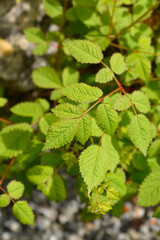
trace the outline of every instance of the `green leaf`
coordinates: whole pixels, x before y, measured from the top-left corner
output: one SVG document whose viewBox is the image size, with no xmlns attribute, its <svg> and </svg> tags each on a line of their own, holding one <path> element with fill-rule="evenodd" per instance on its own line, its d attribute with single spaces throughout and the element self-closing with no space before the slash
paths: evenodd
<svg viewBox="0 0 160 240">
<path fill-rule="evenodd" d="M 7 207 L 10 203 L 10 197 L 6 194 L 1 194 L 0 197 L 0 207 Z"/>
<path fill-rule="evenodd" d="M 107 134 L 112 135 L 113 135 L 113 134 L 116 130 L 118 123 L 118 115 L 116 111 L 111 108 L 108 104 L 102 104 L 98 106 L 96 115 L 96 119 L 97 123 L 101 129 L 105 131 Z"/>
<path fill-rule="evenodd" d="M 159 153 L 160 151 L 160 139 L 156 139 L 151 145 L 148 151 L 148 154 L 150 158 L 156 157 Z"/>
<path fill-rule="evenodd" d="M 102 68 L 104 69 L 99 70 L 97 74 L 96 75 L 95 82 L 104 83 L 106 83 L 112 81 L 114 76 L 113 72 L 111 71 L 107 68 Z"/>
<path fill-rule="evenodd" d="M 99 46 L 87 40 L 73 40 L 71 41 L 67 41 L 66 48 L 68 48 L 69 54 L 73 56 L 78 62 L 85 63 L 98 63 L 103 59 L 103 55 Z"/>
<path fill-rule="evenodd" d="M 21 182 L 13 180 L 13 181 L 10 182 L 7 186 L 8 192 L 12 198 L 16 199 L 16 200 L 22 197 L 24 190 L 24 186 Z"/>
<path fill-rule="evenodd" d="M 26 201 L 19 201 L 15 203 L 13 207 L 13 214 L 22 224 L 33 225 L 34 225 L 34 215 L 31 208 L 30 207 Z"/>
<path fill-rule="evenodd" d="M 64 69 L 62 73 L 62 78 L 64 88 L 65 87 L 69 86 L 74 83 L 77 83 L 79 79 L 79 72 L 75 69 L 71 67 L 68 67 L 64 68 Z"/>
<path fill-rule="evenodd" d="M 60 81 L 59 77 L 53 68 L 49 67 L 41 67 L 39 68 L 34 70 L 32 74 L 32 78 L 34 83 L 35 83 L 35 85 L 41 88 L 48 89 L 58 88 L 62 87 L 61 81 Z"/>
<path fill-rule="evenodd" d="M 109 165 L 108 164 L 108 169 L 112 172 L 113 172 L 118 164 L 120 159 L 118 151 L 118 146 L 117 141 L 115 136 L 110 136 L 105 134 L 102 139 L 102 147 L 104 147 L 104 151 L 106 152 L 106 155 L 108 159 Z"/>
<path fill-rule="evenodd" d="M 150 47 L 151 43 L 151 38 L 146 36 L 140 36 L 140 38 L 138 40 L 138 44 L 141 49 L 148 49 Z"/>
<path fill-rule="evenodd" d="M 46 114 L 40 119 L 39 124 L 40 129 L 43 134 L 46 135 L 51 124 L 55 123 L 55 122 L 59 121 L 59 118 L 55 116 L 55 115 L 51 113 L 48 113 Z"/>
<path fill-rule="evenodd" d="M 142 184 L 141 184 L 138 195 L 138 204 L 139 206 L 143 206 L 147 207 L 150 206 L 154 206 L 160 202 L 160 168 L 156 168 L 158 169 L 155 169 L 147 176 Z"/>
<path fill-rule="evenodd" d="M 28 117 L 32 117 L 36 116 L 38 118 L 43 115 L 44 112 L 42 106 L 40 104 L 33 102 L 21 102 L 23 103 L 19 103 L 10 108 L 10 111 L 15 114 L 21 116 Z"/>
<path fill-rule="evenodd" d="M 116 100 L 114 104 L 114 109 L 119 110 L 117 111 L 122 111 L 126 110 L 131 107 L 131 102 L 129 98 L 125 95 L 123 95 L 118 98 Z"/>
<path fill-rule="evenodd" d="M 131 140 L 140 151 L 146 156 L 148 147 L 151 139 L 151 128 L 149 120 L 144 116 L 144 115 L 140 114 L 133 117 L 131 123 L 128 128 L 128 130 L 129 136 Z"/>
<path fill-rule="evenodd" d="M 150 111 L 150 103 L 146 95 L 144 95 L 144 93 L 140 91 L 135 91 L 132 93 L 132 97 L 131 98 L 133 103 L 138 110 L 139 111 L 143 113 L 146 113 Z"/>
<path fill-rule="evenodd" d="M 100 88 L 90 86 L 84 83 L 75 83 L 77 84 L 72 84 L 71 86 L 62 89 L 62 93 L 70 99 L 77 102 L 88 103 L 96 101 L 97 99 L 101 97 L 103 93 L 102 92 Z"/>
<path fill-rule="evenodd" d="M 124 60 L 124 56 L 122 54 L 118 53 L 114 53 L 111 57 L 110 62 L 112 71 L 116 73 L 117 74 L 121 74 L 125 71 L 126 67 Z"/>
<path fill-rule="evenodd" d="M 121 176 L 115 173 L 108 173 L 105 178 L 105 182 L 109 182 L 109 186 L 111 187 L 115 187 L 113 188 L 118 191 L 118 192 L 121 197 L 125 195 L 127 191 L 127 188 L 125 184 L 125 178 L 124 180 L 123 176 Z"/>
<path fill-rule="evenodd" d="M 30 182 L 37 185 L 41 183 L 46 182 L 50 179 L 52 174 L 53 174 L 53 170 L 52 167 L 47 166 L 43 166 L 37 165 L 33 167 L 28 170 L 27 175 L 28 178 Z"/>
<path fill-rule="evenodd" d="M 66 197 L 66 191 L 64 181 L 61 176 L 57 175 L 55 175 L 47 184 L 42 191 L 43 191 L 43 193 L 47 196 L 50 201 L 64 201 Z"/>
<path fill-rule="evenodd" d="M 68 143 L 70 143 L 73 139 L 75 135 L 77 124 L 77 120 L 71 119 L 73 120 L 68 120 L 57 122 L 53 124 L 49 127 L 48 133 L 46 138 L 46 142 L 43 149 L 44 150 L 56 148 L 58 148 L 67 144 Z"/>
<path fill-rule="evenodd" d="M 48 101 L 46 99 L 42 98 L 37 98 L 36 101 L 38 103 L 42 106 L 44 112 L 45 112 L 49 111 L 50 107 L 50 105 Z"/>
<path fill-rule="evenodd" d="M 138 55 L 136 64 L 135 68 L 136 72 L 141 79 L 145 81 L 148 81 L 149 78 L 151 73 L 151 63 L 145 56 L 139 55 Z"/>
<path fill-rule="evenodd" d="M 8 100 L 6 98 L 0 97 L 0 107 L 2 107 L 6 104 Z"/>
<path fill-rule="evenodd" d="M 19 123 L 21 124 L 16 124 L 8 126 L 4 128 L 3 129 L 0 134 L 0 156 L 6 157 L 9 158 L 15 157 L 22 153 L 26 148 L 29 142 L 33 129 L 26 123 Z"/>
<path fill-rule="evenodd" d="M 106 155 L 104 151 L 103 147 L 96 145 L 91 145 L 81 153 L 79 161 L 80 169 L 80 171 L 84 180 L 88 187 L 88 191 L 91 192 L 91 190 L 102 182 L 108 169 L 108 159 L 106 159 Z"/>
<path fill-rule="evenodd" d="M 57 89 L 52 91 L 50 96 L 50 100 L 54 101 L 57 100 L 63 96 L 63 95 L 60 90 Z"/>
<path fill-rule="evenodd" d="M 45 54 L 49 47 L 48 43 L 47 43 L 43 42 L 45 43 L 41 43 L 37 45 L 36 45 L 33 51 L 33 54 L 40 56 L 44 54 Z"/>
<path fill-rule="evenodd" d="M 28 28 L 24 30 L 24 33 L 28 41 L 29 41 L 33 43 L 40 43 L 44 44 L 46 42 L 44 42 L 45 40 L 43 32 L 42 33 L 41 29 L 33 27 L 34 28 Z"/>
<path fill-rule="evenodd" d="M 44 5 L 46 14 L 52 18 L 54 18 L 61 17 L 61 16 L 63 12 L 63 8 L 61 4 L 56 0 L 43 0 Z"/>
<path fill-rule="evenodd" d="M 92 126 L 92 118 L 90 117 L 91 116 L 86 114 L 80 118 L 78 122 L 78 127 L 76 133 L 76 137 L 79 142 L 84 145 L 91 135 L 92 131 L 91 124 Z"/>
<path fill-rule="evenodd" d="M 70 119 L 77 118 L 81 116 L 83 112 L 83 111 L 80 107 L 73 105 L 69 103 L 63 103 L 58 105 L 54 108 L 50 110 L 57 116 L 57 117 L 67 119 L 67 118 Z"/>
<path fill-rule="evenodd" d="M 104 133 L 102 131 L 97 124 L 95 118 L 92 118 L 92 125 L 91 130 L 92 128 L 92 132 L 91 136 L 98 137 L 102 137 L 100 136 Z"/>
</svg>

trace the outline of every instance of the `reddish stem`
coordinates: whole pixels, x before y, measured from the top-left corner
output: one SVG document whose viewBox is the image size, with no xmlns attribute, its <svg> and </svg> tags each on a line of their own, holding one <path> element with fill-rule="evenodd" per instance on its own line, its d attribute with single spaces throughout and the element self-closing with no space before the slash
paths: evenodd
<svg viewBox="0 0 160 240">
<path fill-rule="evenodd" d="M 0 121 L 4 122 L 8 124 L 14 124 L 12 122 L 2 118 L 0 118 Z"/>
<path fill-rule="evenodd" d="M 14 157 L 11 161 L 5 172 L 2 177 L 0 181 L 0 186 L 1 186 L 9 170 L 13 164 L 16 158 Z"/>
<path fill-rule="evenodd" d="M 0 185 L 0 190 L 6 194 L 7 195 L 8 195 L 11 200 L 14 204 L 16 203 L 12 197 L 10 196 L 8 192 L 6 192 Z"/>
</svg>

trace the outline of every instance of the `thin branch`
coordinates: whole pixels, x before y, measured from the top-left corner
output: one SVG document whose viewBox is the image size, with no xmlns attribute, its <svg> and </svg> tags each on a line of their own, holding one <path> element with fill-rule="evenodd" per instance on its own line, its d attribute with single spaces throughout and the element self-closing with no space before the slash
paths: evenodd
<svg viewBox="0 0 160 240">
<path fill-rule="evenodd" d="M 0 185 L 0 190 L 5 193 L 5 194 L 9 196 L 9 197 L 13 203 L 14 205 L 16 203 L 13 198 L 12 198 L 8 192 L 6 192 Z"/>
<path fill-rule="evenodd" d="M 40 119 L 44 116 L 41 116 L 41 117 L 31 124 L 30 123 L 30 127 L 32 127 L 40 121 Z"/>
<path fill-rule="evenodd" d="M 133 108 L 135 115 L 137 115 L 137 113 L 134 106 L 132 101 L 129 97 L 127 93 L 124 89 L 119 81 L 111 69 L 102 61 L 101 62 L 102 64 L 113 73 L 115 82 L 116 82 L 118 86 L 124 94 L 127 98 L 128 96 L 129 101 L 130 100 L 132 108 Z"/>
<path fill-rule="evenodd" d="M 58 173 L 60 169 L 64 166 L 65 162 L 63 162 L 55 171 L 51 176 L 52 178 Z"/>
<path fill-rule="evenodd" d="M 112 13 L 111 15 L 108 8 L 108 12 L 110 16 L 110 23 L 108 33 L 108 37 L 110 35 L 113 25 L 113 19 L 116 6 L 116 0 L 114 0 L 112 12 Z"/>
<path fill-rule="evenodd" d="M 13 122 L 7 120 L 2 118 L 0 118 L 0 121 L 4 122 L 8 124 L 13 124 Z"/>
<path fill-rule="evenodd" d="M 148 52 L 139 50 L 140 49 L 135 50 L 137 49 L 132 49 L 119 45 L 112 42 L 110 42 L 110 46 L 111 45 L 117 48 L 122 49 L 129 51 L 135 52 L 138 53 L 142 53 L 155 56 L 159 56 L 160 58 L 160 54 Z"/>
<path fill-rule="evenodd" d="M 149 12 L 153 10 L 157 7 L 158 7 L 158 6 L 160 3 L 160 1 L 159 1 L 149 9 L 142 15 L 137 19 L 134 21 L 129 25 L 123 29 L 117 34 L 120 35 L 125 32 L 131 27 L 134 25 L 146 16 Z"/>
<path fill-rule="evenodd" d="M 100 146 L 104 135 L 104 130 L 102 134 L 99 142 L 99 146 Z"/>
<path fill-rule="evenodd" d="M 82 117 L 87 113 L 94 107 L 99 103 L 103 101 L 102 100 L 108 96 L 109 96 L 116 92 L 120 90 L 120 88 L 118 88 L 114 90 L 102 98 L 98 98 L 100 99 L 88 109 L 79 117 Z"/>
<path fill-rule="evenodd" d="M 7 168 L 0 181 L 0 186 L 1 186 L 6 176 L 14 162 L 16 158 L 14 157 L 11 161 Z"/>
</svg>

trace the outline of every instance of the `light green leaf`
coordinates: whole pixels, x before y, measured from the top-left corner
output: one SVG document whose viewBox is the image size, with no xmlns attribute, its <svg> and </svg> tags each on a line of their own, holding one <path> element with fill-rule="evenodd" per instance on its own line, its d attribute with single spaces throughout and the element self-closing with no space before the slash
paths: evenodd
<svg viewBox="0 0 160 240">
<path fill-rule="evenodd" d="M 68 67 L 64 68 L 64 69 L 62 73 L 62 78 L 64 88 L 65 87 L 69 86 L 74 83 L 77 83 L 79 79 L 79 72 L 75 69 L 71 67 Z"/>
<path fill-rule="evenodd" d="M 150 206 L 154 206 L 160 202 L 160 168 L 156 168 L 158 169 L 154 169 L 145 179 L 141 185 L 139 190 L 138 199 L 138 205 L 141 206 L 147 207 Z"/>
<path fill-rule="evenodd" d="M 105 131 L 107 134 L 112 135 L 116 130 L 118 123 L 118 115 L 116 111 L 111 108 L 108 104 L 102 104 L 98 106 L 96 115 L 96 119 L 97 123 L 101 129 Z"/>
<path fill-rule="evenodd" d="M 150 103 L 147 97 L 143 92 L 139 91 L 135 91 L 132 93 L 132 97 L 131 98 L 133 103 L 138 110 L 139 111 L 143 113 L 146 113 L 150 111 Z"/>
<path fill-rule="evenodd" d="M 77 102 L 88 103 L 96 101 L 97 99 L 101 97 L 103 93 L 102 92 L 100 88 L 90 86 L 84 83 L 75 83 L 77 84 L 72 84 L 71 86 L 62 89 L 62 93 L 70 99 Z"/>
<path fill-rule="evenodd" d="M 92 118 L 92 125 L 91 130 L 92 128 L 92 132 L 91 136 L 98 137 L 102 137 L 100 136 L 104 133 L 102 131 L 97 124 L 95 118 Z"/>
<path fill-rule="evenodd" d="M 148 81 L 149 78 L 151 73 L 151 63 L 145 56 L 139 55 L 137 56 L 137 60 L 135 68 L 136 72 L 141 79 L 145 81 Z"/>
<path fill-rule="evenodd" d="M 10 182 L 7 186 L 8 192 L 12 198 L 16 199 L 16 200 L 22 197 L 24 190 L 24 186 L 21 182 L 13 180 L 13 181 Z"/>
<path fill-rule="evenodd" d="M 80 171 L 84 180 L 87 185 L 89 193 L 91 190 L 102 182 L 108 169 L 108 159 L 106 159 L 106 155 L 104 151 L 103 147 L 96 145 L 91 145 L 81 153 L 79 163 L 80 167 Z"/>
<path fill-rule="evenodd" d="M 149 120 L 144 116 L 144 115 L 140 114 L 133 117 L 131 123 L 128 128 L 128 130 L 129 136 L 131 140 L 140 151 L 146 156 L 148 147 L 151 139 L 151 128 Z"/>
<path fill-rule="evenodd" d="M 0 97 L 0 107 L 2 107 L 6 104 L 8 100 L 6 98 Z"/>
<path fill-rule="evenodd" d="M 44 98 L 37 98 L 36 101 L 38 103 L 42 106 L 44 112 L 45 112 L 49 111 L 50 107 L 50 105 L 48 101 Z"/>
<path fill-rule="evenodd" d="M 78 122 L 78 127 L 76 133 L 76 137 L 79 142 L 84 145 L 91 135 L 92 131 L 92 127 L 91 129 L 92 123 L 92 118 L 90 117 L 91 116 L 86 114 L 80 118 Z"/>
<path fill-rule="evenodd" d="M 54 177 L 50 179 L 46 186 L 44 186 L 43 190 L 42 188 L 43 193 L 47 196 L 50 201 L 64 201 L 66 197 L 66 191 L 64 181 L 61 176 L 57 175 L 54 176 Z"/>
<path fill-rule="evenodd" d="M 54 101 L 57 100 L 63 96 L 63 95 L 60 90 L 57 89 L 52 91 L 50 96 L 50 100 Z"/>
<path fill-rule="evenodd" d="M 117 74 L 121 74 L 125 71 L 126 67 L 124 59 L 124 56 L 122 54 L 118 53 L 114 53 L 111 57 L 110 62 L 112 71 L 116 73 Z"/>
<path fill-rule="evenodd" d="M 61 4 L 56 0 L 43 0 L 44 5 L 46 14 L 52 18 L 54 18 L 61 17 L 61 16 L 63 12 L 63 8 Z"/>
<path fill-rule="evenodd" d="M 19 103 L 10 108 L 10 111 L 15 114 L 21 116 L 28 117 L 32 117 L 36 116 L 38 118 L 43 115 L 44 111 L 41 105 L 37 103 L 33 102 L 21 102 L 23 103 Z"/>
<path fill-rule="evenodd" d="M 102 147 L 104 147 L 104 150 L 106 153 L 108 160 L 109 163 L 108 168 L 111 172 L 113 172 L 118 164 L 120 159 L 118 151 L 118 146 L 117 141 L 115 136 L 110 136 L 105 134 L 102 139 Z"/>
<path fill-rule="evenodd" d="M 51 176 L 53 173 L 53 168 L 48 166 L 43 166 L 37 165 L 33 167 L 28 170 L 27 175 L 28 178 L 30 182 L 37 185 L 43 183 L 43 182 L 47 182 L 51 177 Z"/>
<path fill-rule="evenodd" d="M 58 121 L 59 121 L 59 117 L 58 119 L 54 114 L 50 113 L 45 114 L 41 119 L 40 118 L 39 125 L 40 129 L 43 134 L 46 135 L 48 131 L 50 125 Z"/>
<path fill-rule="evenodd" d="M 97 74 L 96 75 L 95 82 L 104 83 L 106 83 L 112 81 L 114 76 L 113 72 L 111 71 L 107 68 L 102 68 L 104 69 L 99 70 Z"/>
<path fill-rule="evenodd" d="M 121 197 L 125 195 L 127 190 L 127 188 L 125 184 L 125 181 L 124 177 L 118 174 L 114 173 L 108 173 L 105 178 L 105 182 L 109 182 L 110 183 L 109 185 L 110 187 L 114 187 L 118 192 Z"/>
<path fill-rule="evenodd" d="M 69 52 L 69 54 L 73 56 L 78 62 L 85 63 L 98 63 L 103 59 L 103 55 L 99 46 L 87 40 L 74 40 L 70 41 L 67 41 L 66 48 L 68 48 Z"/>
<path fill-rule="evenodd" d="M 127 96 L 123 95 L 124 96 L 121 96 L 115 100 L 114 107 L 114 109 L 119 110 L 117 111 L 122 111 L 127 110 L 130 106 L 131 108 L 131 103 L 129 98 Z"/>
<path fill-rule="evenodd" d="M 54 108 L 50 110 L 57 116 L 57 117 L 67 119 L 71 119 L 80 117 L 82 115 L 83 111 L 81 108 L 75 105 L 73 105 L 69 103 L 63 103 L 58 105 Z"/>
<path fill-rule="evenodd" d="M 33 51 L 33 54 L 40 56 L 44 54 L 45 54 L 49 47 L 48 43 L 47 43 L 43 42 L 45 43 L 41 43 L 37 45 L 36 45 Z"/>
<path fill-rule="evenodd" d="M 156 139 L 151 145 L 148 151 L 148 154 L 150 158 L 156 157 L 160 151 L 160 139 Z"/>
<path fill-rule="evenodd" d="M 29 142 L 33 129 L 26 123 L 19 123 L 21 124 L 16 124 L 8 126 L 4 128 L 3 129 L 0 134 L 0 156 L 7 157 L 5 158 L 10 158 L 15 157 L 22 153 L 26 148 Z"/>
<path fill-rule="evenodd" d="M 15 203 L 13 207 L 13 214 L 22 224 L 33 225 L 34 225 L 34 215 L 31 208 L 30 207 L 26 201 L 19 201 Z"/>
<path fill-rule="evenodd" d="M 139 47 L 142 49 L 148 49 L 150 47 L 151 43 L 151 38 L 146 36 L 140 36 L 140 38 L 138 40 Z"/>
<path fill-rule="evenodd" d="M 9 205 L 10 201 L 10 197 L 6 194 L 1 194 L 0 197 L 0 207 L 7 207 Z"/>
<path fill-rule="evenodd" d="M 29 41 L 33 43 L 40 43 L 44 44 L 45 42 L 44 34 L 43 33 L 41 29 L 33 27 L 34 28 L 28 28 L 24 30 L 24 33 L 28 41 Z"/>
<path fill-rule="evenodd" d="M 57 122 L 53 124 L 49 127 L 48 133 L 46 138 L 46 142 L 43 149 L 44 150 L 56 148 L 58 148 L 67 144 L 68 143 L 70 143 L 73 139 L 75 135 L 77 124 L 77 120 L 71 119 L 73 120 L 68 120 Z"/>
<path fill-rule="evenodd" d="M 33 81 L 35 84 L 36 85 L 41 88 L 48 89 L 58 88 L 62 87 L 61 81 L 60 81 L 59 77 L 53 68 L 49 67 L 41 67 L 39 68 L 34 70 L 32 74 L 32 77 Z"/>
</svg>

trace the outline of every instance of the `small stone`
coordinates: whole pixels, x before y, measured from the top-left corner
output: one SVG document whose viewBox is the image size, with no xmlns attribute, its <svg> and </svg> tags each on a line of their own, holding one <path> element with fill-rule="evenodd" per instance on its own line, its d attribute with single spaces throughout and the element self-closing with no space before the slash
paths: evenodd
<svg viewBox="0 0 160 240">
<path fill-rule="evenodd" d="M 1 236 L 2 240 L 10 240 L 11 238 L 11 237 L 10 233 L 6 232 L 3 232 Z"/>
<path fill-rule="evenodd" d="M 4 227 L 6 227 L 12 231 L 15 232 L 20 232 L 21 230 L 21 226 L 19 222 L 12 220 L 8 220 L 10 221 L 6 221 L 4 225 L 6 226 Z"/>
<path fill-rule="evenodd" d="M 58 237 L 57 236 L 53 234 L 53 236 L 52 234 L 49 238 L 49 240 L 58 240 Z"/>
<path fill-rule="evenodd" d="M 129 236 L 128 235 L 128 234 L 123 233 L 119 233 L 119 234 L 116 240 L 131 240 Z M 139 238 L 139 240 L 140 240 L 140 239 Z"/>
<path fill-rule="evenodd" d="M 44 231 L 49 228 L 50 228 L 51 222 L 47 219 L 42 218 L 38 218 L 37 226 L 40 230 Z"/>
</svg>

